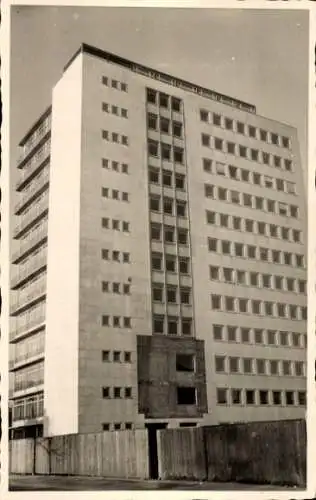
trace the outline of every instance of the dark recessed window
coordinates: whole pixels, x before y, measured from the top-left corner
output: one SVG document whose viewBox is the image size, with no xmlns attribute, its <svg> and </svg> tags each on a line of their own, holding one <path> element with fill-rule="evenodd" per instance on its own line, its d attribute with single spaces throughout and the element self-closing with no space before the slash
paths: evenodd
<svg viewBox="0 0 316 500">
<path fill-rule="evenodd" d="M 196 403 L 196 388 L 192 387 L 178 387 L 177 390 L 177 404 L 180 405 L 195 405 Z"/>
<path fill-rule="evenodd" d="M 194 370 L 194 355 L 192 354 L 176 354 L 176 369 L 177 371 L 186 372 L 193 372 Z"/>
</svg>

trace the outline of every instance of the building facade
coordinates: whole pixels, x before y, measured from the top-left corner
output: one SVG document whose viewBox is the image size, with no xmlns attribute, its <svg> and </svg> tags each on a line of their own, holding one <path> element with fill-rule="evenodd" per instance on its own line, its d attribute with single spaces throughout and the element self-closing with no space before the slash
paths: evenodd
<svg viewBox="0 0 316 500">
<path fill-rule="evenodd" d="M 191 84 L 84 44 L 69 62 L 52 93 L 52 104 L 21 141 L 22 155 L 18 163 L 17 202 L 13 210 L 17 220 L 13 233 L 11 329 L 13 387 L 12 398 L 12 437 L 63 434 L 148 427 L 199 425 L 241 421 L 304 418 L 306 402 L 306 204 L 296 131 L 291 127 L 258 115 L 254 106 Z"/>
</svg>

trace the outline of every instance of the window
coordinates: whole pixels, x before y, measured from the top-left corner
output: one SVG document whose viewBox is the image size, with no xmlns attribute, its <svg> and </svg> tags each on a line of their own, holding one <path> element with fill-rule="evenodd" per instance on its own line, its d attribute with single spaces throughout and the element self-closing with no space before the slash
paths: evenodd
<svg viewBox="0 0 316 500">
<path fill-rule="evenodd" d="M 264 390 L 260 390 L 259 393 L 259 400 L 261 405 L 267 405 L 269 403 L 268 396 L 268 391 Z"/>
<path fill-rule="evenodd" d="M 273 303 L 271 302 L 265 302 L 264 305 L 265 310 L 265 314 L 268 316 L 273 316 Z"/>
<path fill-rule="evenodd" d="M 168 186 L 168 187 L 172 186 L 172 173 L 167 170 L 163 170 L 163 172 L 162 181 L 164 186 Z"/>
<path fill-rule="evenodd" d="M 210 147 L 210 136 L 208 134 L 204 134 L 204 132 L 201 137 L 202 145 L 208 147 Z"/>
<path fill-rule="evenodd" d="M 109 258 L 109 250 L 107 249 L 101 249 L 101 256 L 103 260 L 108 260 Z"/>
<path fill-rule="evenodd" d="M 117 190 L 112 190 L 112 198 L 116 200 L 120 199 L 119 198 L 119 191 Z"/>
<path fill-rule="evenodd" d="M 105 130 L 102 130 L 102 138 L 106 140 L 109 140 L 109 132 Z"/>
<path fill-rule="evenodd" d="M 235 143 L 229 142 L 227 142 L 227 151 L 229 154 L 233 154 L 234 156 L 235 152 Z"/>
<path fill-rule="evenodd" d="M 248 194 L 245 194 L 244 192 L 243 197 L 243 202 L 244 206 L 251 207 L 252 207 L 252 196 Z"/>
<path fill-rule="evenodd" d="M 222 150 L 223 148 L 223 140 L 219 138 L 216 138 L 215 136 L 214 141 L 214 145 L 216 150 Z"/>
<path fill-rule="evenodd" d="M 161 238 L 161 226 L 156 224 L 151 223 L 151 239 L 154 240 L 160 240 Z"/>
<path fill-rule="evenodd" d="M 272 250 L 272 261 L 275 263 L 280 263 L 281 261 L 281 252 L 277 250 Z"/>
<path fill-rule="evenodd" d="M 164 317 L 162 316 L 154 316 L 153 323 L 154 334 L 155 333 L 164 333 Z"/>
<path fill-rule="evenodd" d="M 193 387 L 178 387 L 177 390 L 177 404 L 180 405 L 195 405 L 196 403 L 196 389 Z"/>
<path fill-rule="evenodd" d="M 102 318 L 102 326 L 109 326 L 109 316 L 105 315 L 103 315 Z"/>
<path fill-rule="evenodd" d="M 130 254 L 125 252 L 123 252 L 123 262 L 130 262 Z"/>
<path fill-rule="evenodd" d="M 298 218 L 298 207 L 296 206 L 290 205 L 290 216 L 294 218 Z"/>
<path fill-rule="evenodd" d="M 220 214 L 220 226 L 223 227 L 228 227 L 229 217 L 227 214 Z"/>
<path fill-rule="evenodd" d="M 252 160 L 257 162 L 259 157 L 259 151 L 255 149 L 251 149 L 251 158 Z"/>
<path fill-rule="evenodd" d="M 256 259 L 256 247 L 251 245 L 247 245 L 247 254 L 248 258 L 252 259 Z"/>
<path fill-rule="evenodd" d="M 105 158 L 102 158 L 102 167 L 105 168 L 109 168 L 109 160 Z"/>
<path fill-rule="evenodd" d="M 252 310 L 253 314 L 261 314 L 261 302 L 257 300 L 253 300 L 252 303 Z"/>
<path fill-rule="evenodd" d="M 152 291 L 153 301 L 158 302 L 163 302 L 163 286 L 160 284 L 153 284 L 152 289 Z"/>
<path fill-rule="evenodd" d="M 280 344 L 283 346 L 288 346 L 289 344 L 288 332 L 284 331 L 280 331 Z"/>
<path fill-rule="evenodd" d="M 239 149 L 239 153 L 240 157 L 246 158 L 247 156 L 247 148 L 245 146 L 241 146 L 240 144 Z"/>
<path fill-rule="evenodd" d="M 220 310 L 221 308 L 221 296 L 219 295 L 211 295 L 211 305 L 213 310 Z"/>
<path fill-rule="evenodd" d="M 171 255 L 166 255 L 165 260 L 166 258 L 166 263 L 165 261 L 166 266 L 166 270 L 169 272 L 175 272 L 176 270 L 176 265 L 175 256 Z"/>
<path fill-rule="evenodd" d="M 295 184 L 291 182 L 287 181 L 287 192 L 290 194 L 295 194 L 296 192 L 295 188 Z"/>
<path fill-rule="evenodd" d="M 249 219 L 246 219 L 245 222 L 245 228 L 246 232 L 253 232 L 254 226 L 254 221 Z"/>
<path fill-rule="evenodd" d="M 261 329 L 255 329 L 254 333 L 255 339 L 255 343 L 258 344 L 262 344 L 263 342 L 263 330 Z"/>
<path fill-rule="evenodd" d="M 244 255 L 244 245 L 240 243 L 235 243 L 235 256 L 239 257 L 243 257 Z"/>
<path fill-rule="evenodd" d="M 301 406 L 306 406 L 306 392 L 302 391 L 299 391 L 298 394 L 298 404 Z"/>
<path fill-rule="evenodd" d="M 176 303 L 177 301 L 177 291 L 176 287 L 170 286 L 168 287 L 167 288 L 167 302 L 170 303 Z"/>
<path fill-rule="evenodd" d="M 159 104 L 161 107 L 168 108 L 169 104 L 169 96 L 163 93 L 160 93 L 159 96 Z"/>
<path fill-rule="evenodd" d="M 219 267 L 215 266 L 210 266 L 210 279 L 213 280 L 219 280 Z"/>
<path fill-rule="evenodd" d="M 109 387 L 103 387 L 102 390 L 102 397 L 105 398 L 109 398 L 110 396 L 110 391 Z"/>
<path fill-rule="evenodd" d="M 124 317 L 124 327 L 127 328 L 131 328 L 131 318 L 129 317 Z"/>
<path fill-rule="evenodd" d="M 113 319 L 113 326 L 116 327 L 120 327 L 120 317 L 118 316 L 114 316 Z"/>
<path fill-rule="evenodd" d="M 118 133 L 112 132 L 112 140 L 114 143 L 118 143 L 119 137 Z"/>
<path fill-rule="evenodd" d="M 118 89 L 116 88 L 118 88 L 118 81 L 113 79 L 111 82 L 111 84 L 112 88 Z"/>
<path fill-rule="evenodd" d="M 200 120 L 204 122 L 208 122 L 209 118 L 209 112 L 205 110 L 201 109 L 200 112 Z"/>
<path fill-rule="evenodd" d="M 214 113 L 213 116 L 213 124 L 217 126 L 221 126 L 221 116 L 217 114 Z"/>
<path fill-rule="evenodd" d="M 130 387 L 126 387 L 124 392 L 125 394 L 125 398 L 130 399 L 132 398 L 132 388 Z"/>
<path fill-rule="evenodd" d="M 231 342 L 236 342 L 237 334 L 237 327 L 233 326 L 229 326 L 227 327 L 228 341 Z"/>
<path fill-rule="evenodd" d="M 253 126 L 249 125 L 248 128 L 248 132 L 250 137 L 252 138 L 256 138 L 256 128 Z"/>
<path fill-rule="evenodd" d="M 250 341 L 250 329 L 248 328 L 241 328 L 241 341 L 244 343 L 249 343 Z"/>
<path fill-rule="evenodd" d="M 236 280 L 239 285 L 245 285 L 246 283 L 246 275 L 245 271 L 237 270 L 236 273 Z"/>
<path fill-rule="evenodd" d="M 177 200 L 176 203 L 176 213 L 178 217 L 185 217 L 186 215 L 186 202 L 184 202 Z"/>
<path fill-rule="evenodd" d="M 119 262 L 120 258 L 120 254 L 119 251 L 113 251 L 112 254 L 112 260 L 118 262 Z"/>
<path fill-rule="evenodd" d="M 207 158 L 203 158 L 202 162 L 203 164 L 203 169 L 206 173 L 207 172 L 211 173 L 212 169 L 212 160 L 211 160 Z"/>
<path fill-rule="evenodd" d="M 256 361 L 257 369 L 257 373 L 260 374 L 264 374 L 266 373 L 266 369 L 265 360 L 261 359 L 257 359 Z"/>
<path fill-rule="evenodd" d="M 222 243 L 222 253 L 225 255 L 229 255 L 231 252 L 231 242 L 229 241 L 223 240 Z"/>
<path fill-rule="evenodd" d="M 102 281 L 102 292 L 109 292 L 109 282 Z"/>
<path fill-rule="evenodd" d="M 299 361 L 296 361 L 295 364 L 295 372 L 296 376 L 303 376 L 304 374 L 304 367 L 303 362 Z"/>
<path fill-rule="evenodd" d="M 161 155 L 163 160 L 170 161 L 171 157 L 171 146 L 168 144 L 161 143 Z"/>
<path fill-rule="evenodd" d="M 258 273 L 254 272 L 250 272 L 250 285 L 253 286 L 258 287 L 259 280 L 259 276 Z"/>
<path fill-rule="evenodd" d="M 285 392 L 286 400 L 286 405 L 294 405 L 294 392 L 292 391 L 287 391 Z"/>
<path fill-rule="evenodd" d="M 217 189 L 217 193 L 218 199 L 222 201 L 226 201 L 227 199 L 227 189 L 219 187 Z"/>
<path fill-rule="evenodd" d="M 116 161 L 112 161 L 112 168 L 113 170 L 118 172 L 119 170 L 119 163 Z"/>
<path fill-rule="evenodd" d="M 102 76 L 102 84 L 107 86 L 108 84 L 108 78 L 106 76 Z"/>
<path fill-rule="evenodd" d="M 302 280 L 298 280 L 298 285 L 299 291 L 300 293 L 304 293 L 305 295 L 306 291 L 306 281 Z"/>
<path fill-rule="evenodd" d="M 264 152 L 262 154 L 263 163 L 267 165 L 271 164 L 270 163 L 270 155 L 268 153 Z"/>
<path fill-rule="evenodd" d="M 155 130 L 157 130 L 157 115 L 155 114 L 149 113 L 147 117 L 147 123 L 148 129 Z"/>
<path fill-rule="evenodd" d="M 213 336 L 214 340 L 223 340 L 223 326 L 221 325 L 213 325 Z"/>
<path fill-rule="evenodd" d="M 189 259 L 184 257 L 180 257 L 182 258 L 179 258 L 179 270 L 180 274 L 188 274 L 189 270 Z"/>
<path fill-rule="evenodd" d="M 235 309 L 235 301 L 234 297 L 225 297 L 225 307 L 226 311 L 231 312 L 233 312 Z"/>
<path fill-rule="evenodd" d="M 229 118 L 225 118 L 225 128 L 228 130 L 232 130 L 233 128 L 233 120 Z"/>
<path fill-rule="evenodd" d="M 102 111 L 107 112 L 109 112 L 109 104 L 104 102 L 102 104 Z"/>
<path fill-rule="evenodd" d="M 116 362 L 120 362 L 120 353 L 121 355 L 120 351 L 114 351 L 113 354 L 113 361 Z"/>
<path fill-rule="evenodd" d="M 124 354 L 124 362 L 126 363 L 130 363 L 131 361 L 131 352 L 125 351 Z"/>
<path fill-rule="evenodd" d="M 232 399 L 232 404 L 241 404 L 241 390 L 239 389 L 232 389 L 231 395 Z"/>
<path fill-rule="evenodd" d="M 171 335 L 177 335 L 178 333 L 178 318 L 176 317 L 170 317 L 169 315 L 167 323 L 168 329 L 168 334 Z"/>
<path fill-rule="evenodd" d="M 291 375 L 291 366 L 290 361 L 283 361 L 283 375 Z"/>
<path fill-rule="evenodd" d="M 190 288 L 186 287 L 184 287 L 180 289 L 180 300 L 182 304 L 190 304 L 191 302 L 191 292 Z"/>
<path fill-rule="evenodd" d="M 120 294 L 120 283 L 113 283 L 112 285 L 112 289 L 113 293 Z"/>
<path fill-rule="evenodd" d="M 251 405 L 255 404 L 255 391 L 253 390 L 246 390 L 246 403 L 247 405 Z"/>
<path fill-rule="evenodd" d="M 129 200 L 129 194 L 126 192 L 122 192 L 122 201 L 128 202 Z"/>
<path fill-rule="evenodd" d="M 103 362 L 107 362 L 109 361 L 110 351 L 106 350 L 108 351 L 104 351 L 103 349 L 102 354 L 102 360 Z"/>
<path fill-rule="evenodd" d="M 114 398 L 121 398 L 121 388 L 119 387 L 114 387 L 114 392 L 113 390 Z"/>
<path fill-rule="evenodd" d="M 271 275 L 263 274 L 262 277 L 262 282 L 263 288 L 271 288 L 271 277 L 272 279 Z"/>
<path fill-rule="evenodd" d="M 182 124 L 179 122 L 175 122 L 175 120 L 172 124 L 172 131 L 174 136 L 180 138 L 182 137 Z"/>
<path fill-rule="evenodd" d="M 281 405 L 282 402 L 281 397 L 281 392 L 279 391 L 272 391 L 272 400 L 274 405 Z"/>
<path fill-rule="evenodd" d="M 175 177 L 175 181 L 176 189 L 179 189 L 184 190 L 185 188 L 185 176 L 180 174 L 176 174 Z"/>
<path fill-rule="evenodd" d="M 282 146 L 285 148 L 289 148 L 289 138 L 285 137 L 282 137 Z"/>
<path fill-rule="evenodd" d="M 192 354 L 176 354 L 176 370 L 182 372 L 194 372 L 194 355 Z"/>
<path fill-rule="evenodd" d="M 263 247 L 259 248 L 260 256 L 260 260 L 264 261 L 268 261 L 268 257 L 269 253 L 267 248 L 261 248 Z"/>
<path fill-rule="evenodd" d="M 163 201 L 163 209 L 164 213 L 171 215 L 173 215 L 173 200 L 170 198 L 164 198 Z"/>
<path fill-rule="evenodd" d="M 287 159 L 285 159 L 284 162 L 285 170 L 290 171 L 292 171 L 292 161 Z"/>
<path fill-rule="evenodd" d="M 300 242 L 301 240 L 300 235 L 300 231 L 298 230 L 293 229 L 292 231 L 293 239 L 294 242 Z"/>
<path fill-rule="evenodd" d="M 186 229 L 178 228 L 178 243 L 182 245 L 187 245 L 188 241 L 188 231 Z"/>
<path fill-rule="evenodd" d="M 230 357 L 229 360 L 229 369 L 230 373 L 238 373 L 239 371 L 239 358 L 237 357 Z"/>
<path fill-rule="evenodd" d="M 217 388 L 217 404 L 227 404 L 227 389 L 223 388 Z"/>
<path fill-rule="evenodd" d="M 122 228 L 123 232 L 129 232 L 130 230 L 130 223 L 125 221 L 123 221 L 122 224 Z"/>
<path fill-rule="evenodd" d="M 102 218 L 102 227 L 105 228 L 109 228 L 109 218 Z"/>
<path fill-rule="evenodd" d="M 182 334 L 186 336 L 191 336 L 192 332 L 192 320 L 189 318 L 183 318 L 182 321 Z"/>
<path fill-rule="evenodd" d="M 156 99 L 157 93 L 156 91 L 151 89 L 147 89 L 147 102 L 148 102 L 152 104 L 156 104 Z"/>
<path fill-rule="evenodd" d="M 126 92 L 128 91 L 128 87 L 126 83 L 121 82 L 121 91 Z"/>
<path fill-rule="evenodd" d="M 148 142 L 148 153 L 150 156 L 154 156 L 157 157 L 158 155 L 158 142 L 150 140 Z"/>
<path fill-rule="evenodd" d="M 209 251 L 216 252 L 217 252 L 217 246 L 218 240 L 213 238 L 208 238 L 208 247 Z"/>
<path fill-rule="evenodd" d="M 149 171 L 149 182 L 152 183 L 159 183 L 159 170 L 158 170 L 151 168 Z"/>
<path fill-rule="evenodd" d="M 236 167 L 232 165 L 228 165 L 228 174 L 231 179 L 239 180 L 238 179 L 238 171 L 237 167 Z"/>
<path fill-rule="evenodd" d="M 214 198 L 214 186 L 209 184 L 205 184 L 204 187 L 204 191 L 205 197 L 210 198 Z"/>
<path fill-rule="evenodd" d="M 273 375 L 278 375 L 279 373 L 279 364 L 277 360 L 270 360 L 270 374 Z"/>
<path fill-rule="evenodd" d="M 264 199 L 261 197 L 256 196 L 255 199 L 255 208 L 259 210 L 263 210 Z"/>
<path fill-rule="evenodd" d="M 109 431 L 110 429 L 110 424 L 107 424 L 103 423 L 102 426 L 102 430 L 105 431 Z"/>
<path fill-rule="evenodd" d="M 296 254 L 295 259 L 296 257 L 296 266 L 301 268 L 304 267 L 304 259 L 303 255 Z"/>
<path fill-rule="evenodd" d="M 244 123 L 237 121 L 237 133 L 242 134 L 244 134 L 245 130 L 245 126 Z"/>
<path fill-rule="evenodd" d="M 233 269 L 229 268 L 223 268 L 223 272 L 224 280 L 225 282 L 232 283 L 234 281 L 233 278 Z"/>
<path fill-rule="evenodd" d="M 122 166 L 122 173 L 128 174 L 128 164 L 122 163 L 121 168 Z"/>
<path fill-rule="evenodd" d="M 171 98 L 172 109 L 173 111 L 180 112 L 181 110 L 181 103 L 180 99 L 178 99 L 174 97 Z"/>
<path fill-rule="evenodd" d="M 244 358 L 243 361 L 243 369 L 244 373 L 252 373 L 252 359 L 248 358 Z"/>
<path fill-rule="evenodd" d="M 293 292 L 294 290 L 295 280 L 292 278 L 286 278 L 287 288 L 287 290 Z"/>
</svg>

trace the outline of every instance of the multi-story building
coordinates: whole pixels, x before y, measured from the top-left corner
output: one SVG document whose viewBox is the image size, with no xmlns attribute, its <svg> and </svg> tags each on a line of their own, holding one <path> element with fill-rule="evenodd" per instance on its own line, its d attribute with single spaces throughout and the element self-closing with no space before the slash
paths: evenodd
<svg viewBox="0 0 316 500">
<path fill-rule="evenodd" d="M 15 187 L 19 197 L 13 211 L 19 220 L 12 234 L 17 247 L 12 257 L 11 343 L 15 349 L 10 368 L 14 374 L 12 426 L 13 436 L 50 435 L 143 427 L 215 424 L 221 422 L 299 418 L 306 414 L 306 204 L 296 131 L 292 127 L 258 115 L 254 106 L 220 94 L 89 46 L 83 45 L 70 61 L 52 93 L 52 103 L 21 141 L 22 154 L 17 166 L 20 173 Z"/>
</svg>

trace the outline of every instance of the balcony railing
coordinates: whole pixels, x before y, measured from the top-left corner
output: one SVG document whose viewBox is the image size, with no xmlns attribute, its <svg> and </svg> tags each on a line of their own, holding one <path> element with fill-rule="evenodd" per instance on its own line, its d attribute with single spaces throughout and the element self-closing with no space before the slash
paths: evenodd
<svg viewBox="0 0 316 500">
<path fill-rule="evenodd" d="M 37 194 L 44 191 L 48 186 L 49 182 L 49 169 L 48 166 L 40 177 L 28 191 L 24 193 L 21 197 L 19 202 L 15 205 L 14 212 L 18 216 L 22 211 L 25 208 L 32 202 Z"/>
<path fill-rule="evenodd" d="M 23 283 L 35 275 L 41 270 L 46 268 L 47 264 L 47 250 L 40 255 L 40 256 L 30 259 L 30 262 L 29 262 L 23 266 L 13 275 L 11 283 L 11 289 L 19 288 Z"/>
<path fill-rule="evenodd" d="M 31 319 L 26 323 L 11 328 L 10 333 L 10 341 L 12 342 L 36 330 L 44 327 L 45 326 L 45 322 L 46 316 L 44 312 L 36 317 Z"/>
<path fill-rule="evenodd" d="M 42 386 L 44 382 L 44 376 L 40 376 L 36 379 L 29 379 L 31 380 L 24 379 L 19 381 L 15 381 L 14 388 L 14 392 L 17 392 L 26 390 L 31 388 L 36 387 Z"/>
<path fill-rule="evenodd" d="M 12 259 L 12 263 L 16 264 L 20 261 L 22 257 L 24 258 L 36 247 L 41 245 L 39 244 L 47 241 L 47 234 L 48 230 L 47 223 L 44 223 L 42 228 L 36 232 L 32 233 L 30 237 L 29 236 L 22 240 L 21 241 L 20 247 L 13 255 Z"/>
<path fill-rule="evenodd" d="M 50 141 L 47 141 L 34 155 L 24 167 L 21 173 L 21 175 L 16 183 L 16 190 L 19 191 L 36 175 L 38 170 L 46 165 L 49 159 L 51 146 Z"/>
<path fill-rule="evenodd" d="M 41 297 L 45 296 L 46 292 L 46 278 L 45 280 L 41 280 L 41 282 L 37 284 L 36 283 L 32 286 L 28 287 L 28 289 L 17 293 L 17 297 L 12 301 L 10 309 L 10 314 L 15 315 L 21 312 L 25 308 L 29 307 L 31 304 L 35 304 Z"/>
<path fill-rule="evenodd" d="M 45 119 L 45 120 L 37 129 L 24 147 L 22 152 L 19 156 L 17 164 L 18 164 L 18 167 L 22 164 L 25 159 L 45 136 L 46 135 L 50 132 L 51 128 L 51 116 L 50 116 Z"/>
<path fill-rule="evenodd" d="M 39 359 L 39 358 L 44 357 L 44 339 L 43 341 L 43 345 L 40 346 L 36 351 L 28 352 L 22 355 L 16 355 L 11 361 L 10 359 L 9 366 L 10 370 L 14 370 L 16 368 L 15 367 L 32 362 Z"/>
<path fill-rule="evenodd" d="M 15 421 L 23 420 L 32 419 L 43 417 L 44 413 L 44 405 L 43 394 L 38 395 L 20 400 L 13 403 L 12 414 L 12 420 Z"/>
<path fill-rule="evenodd" d="M 48 213 L 48 196 L 45 196 L 39 203 L 33 206 L 30 210 L 23 218 L 21 223 L 16 226 L 13 233 L 13 237 L 16 239 L 23 235 L 23 233 L 27 230 L 41 217 Z"/>
</svg>

